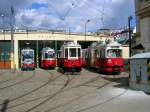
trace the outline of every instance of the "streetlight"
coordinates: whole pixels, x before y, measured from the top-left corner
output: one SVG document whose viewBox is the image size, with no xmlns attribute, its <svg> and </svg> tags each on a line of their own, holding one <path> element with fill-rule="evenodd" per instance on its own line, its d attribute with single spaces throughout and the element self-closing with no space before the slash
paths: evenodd
<svg viewBox="0 0 150 112">
<path fill-rule="evenodd" d="M 88 22 L 90 22 L 89 18 L 85 23 L 85 42 L 86 40 L 86 27 Z"/>
<path fill-rule="evenodd" d="M 128 26 L 129 38 L 129 55 L 131 58 L 131 21 L 133 18 L 134 17 L 130 16 L 128 18 Z"/>
</svg>

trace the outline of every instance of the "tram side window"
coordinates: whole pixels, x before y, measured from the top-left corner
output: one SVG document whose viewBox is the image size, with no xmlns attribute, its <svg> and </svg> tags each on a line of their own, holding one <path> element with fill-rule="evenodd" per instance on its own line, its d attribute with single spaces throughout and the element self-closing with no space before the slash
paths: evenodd
<svg viewBox="0 0 150 112">
<path fill-rule="evenodd" d="M 100 57 L 103 58 L 105 57 L 105 50 L 103 49 L 101 50 L 100 51 Z"/>
<path fill-rule="evenodd" d="M 99 58 L 99 54 L 98 50 L 95 50 L 95 55 L 98 59 Z"/>
<path fill-rule="evenodd" d="M 65 57 L 68 57 L 68 48 L 65 48 Z"/>
<path fill-rule="evenodd" d="M 69 57 L 76 57 L 76 48 L 70 48 L 69 51 Z"/>
<path fill-rule="evenodd" d="M 46 52 L 45 54 L 45 58 L 48 58 L 48 54 Z"/>
<path fill-rule="evenodd" d="M 99 50 L 99 58 L 101 58 L 101 50 Z"/>
<path fill-rule="evenodd" d="M 81 57 L 81 50 L 82 49 L 78 48 L 78 57 Z"/>
<path fill-rule="evenodd" d="M 58 51 L 57 53 L 57 57 L 60 58 L 61 54 L 61 51 Z"/>
</svg>

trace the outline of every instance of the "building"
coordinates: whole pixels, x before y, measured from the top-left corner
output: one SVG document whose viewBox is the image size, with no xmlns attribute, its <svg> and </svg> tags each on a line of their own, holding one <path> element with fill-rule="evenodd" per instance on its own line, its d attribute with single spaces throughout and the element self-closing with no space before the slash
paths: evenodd
<svg viewBox="0 0 150 112">
<path fill-rule="evenodd" d="M 35 50 L 35 59 L 36 65 L 38 68 L 39 60 L 39 54 L 42 48 L 47 46 L 45 45 L 52 46 L 55 50 L 59 50 L 59 48 L 64 41 L 73 41 L 81 43 L 86 41 L 86 42 L 91 41 L 91 42 L 96 41 L 100 41 L 100 40 L 104 41 L 109 38 L 111 40 L 115 39 L 114 38 L 110 36 L 102 34 L 100 35 L 90 34 L 92 35 L 88 34 L 86 36 L 83 34 L 68 33 L 64 32 L 45 31 L 30 31 L 20 30 L 14 33 L 13 39 L 14 51 L 12 58 L 11 55 L 11 35 L 10 31 L 7 31 L 3 32 L 3 29 L 1 33 L 0 31 L 0 69 L 6 68 L 4 69 L 16 68 L 20 68 L 20 60 L 21 56 L 20 55 L 21 49 L 26 48 L 24 47 L 29 47 Z M 86 43 L 82 43 L 84 44 Z"/>
<path fill-rule="evenodd" d="M 132 42 L 132 48 L 134 52 L 133 53 L 135 54 L 141 52 L 149 52 L 150 50 L 150 0 L 135 0 L 135 5 L 136 21 L 137 19 L 136 24 L 136 33 L 133 37 Z"/>
</svg>

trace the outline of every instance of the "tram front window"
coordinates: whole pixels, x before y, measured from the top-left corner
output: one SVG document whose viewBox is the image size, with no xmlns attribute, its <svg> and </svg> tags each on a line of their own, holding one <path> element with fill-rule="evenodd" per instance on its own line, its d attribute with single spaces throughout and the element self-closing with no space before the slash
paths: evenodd
<svg viewBox="0 0 150 112">
<path fill-rule="evenodd" d="M 31 59 L 30 60 L 34 59 L 33 58 L 33 54 L 25 54 L 27 55 L 23 55 L 23 61 Z"/>
<path fill-rule="evenodd" d="M 76 57 L 76 48 L 70 48 L 69 51 L 69 57 Z"/>
<path fill-rule="evenodd" d="M 32 51 L 26 51 L 22 52 L 22 54 L 23 60 L 28 59 L 33 59 L 34 55 Z"/>
<path fill-rule="evenodd" d="M 54 54 L 46 53 L 45 54 L 45 58 L 54 58 Z"/>
<path fill-rule="evenodd" d="M 118 49 L 111 49 L 107 50 L 107 56 L 109 57 L 118 58 L 116 57 L 121 57 L 122 55 L 122 50 Z"/>
</svg>

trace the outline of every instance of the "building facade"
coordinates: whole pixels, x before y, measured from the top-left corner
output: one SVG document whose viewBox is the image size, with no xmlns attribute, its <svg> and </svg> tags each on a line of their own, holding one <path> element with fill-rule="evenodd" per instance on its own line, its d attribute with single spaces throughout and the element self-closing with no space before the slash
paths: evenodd
<svg viewBox="0 0 150 112">
<path fill-rule="evenodd" d="M 150 52 L 150 0 L 135 0 L 135 5 L 136 21 L 137 19 L 136 24 L 136 33 L 133 38 L 132 42 L 132 46 L 134 53 L 135 55 L 135 53 L 144 52 Z"/>
<path fill-rule="evenodd" d="M 14 51 L 13 52 L 13 56 L 11 56 L 11 35 L 10 31 L 8 32 L 0 32 L 0 69 L 4 69 L 17 68 L 17 70 L 20 66 L 20 60 L 21 56 L 20 55 L 21 49 L 26 48 L 24 47 L 29 47 L 35 50 L 35 59 L 36 65 L 38 68 L 39 60 L 39 55 L 40 51 L 46 44 L 50 46 L 53 46 L 53 48 L 58 50 L 59 46 L 65 41 L 69 41 L 82 42 L 87 41 L 85 42 L 91 41 L 89 42 L 98 41 L 104 41 L 109 38 L 111 40 L 115 39 L 114 38 L 110 36 L 102 34 L 100 35 L 92 35 L 87 34 L 86 36 L 82 34 L 68 34 L 64 32 L 15 32 L 13 38 L 13 47 Z"/>
</svg>

